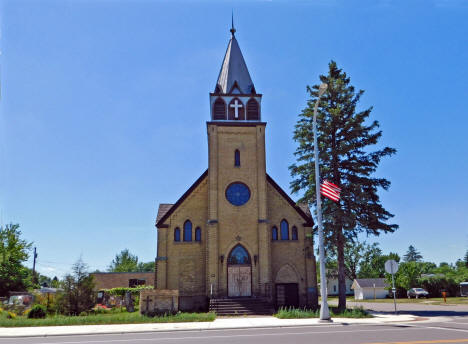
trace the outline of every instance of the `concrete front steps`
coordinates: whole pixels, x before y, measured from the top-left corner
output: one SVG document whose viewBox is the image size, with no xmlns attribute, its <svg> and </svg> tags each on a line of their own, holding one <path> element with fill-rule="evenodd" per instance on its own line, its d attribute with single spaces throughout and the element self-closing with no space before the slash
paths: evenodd
<svg viewBox="0 0 468 344">
<path fill-rule="evenodd" d="M 211 299 L 210 301 L 209 310 L 216 313 L 218 315 L 224 316 L 229 315 L 271 315 L 274 313 L 274 309 L 272 305 L 267 300 L 260 298 L 243 297 L 241 298 L 231 298 Z"/>
</svg>

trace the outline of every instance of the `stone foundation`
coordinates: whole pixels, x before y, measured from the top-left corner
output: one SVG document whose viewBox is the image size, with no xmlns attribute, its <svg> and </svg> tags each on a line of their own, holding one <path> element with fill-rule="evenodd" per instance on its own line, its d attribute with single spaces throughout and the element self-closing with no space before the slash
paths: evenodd
<svg viewBox="0 0 468 344">
<path fill-rule="evenodd" d="M 140 314 L 152 316 L 160 314 L 170 314 L 178 312 L 179 308 L 179 290 L 157 289 L 145 289 L 140 291 L 140 300 L 139 304 Z"/>
</svg>

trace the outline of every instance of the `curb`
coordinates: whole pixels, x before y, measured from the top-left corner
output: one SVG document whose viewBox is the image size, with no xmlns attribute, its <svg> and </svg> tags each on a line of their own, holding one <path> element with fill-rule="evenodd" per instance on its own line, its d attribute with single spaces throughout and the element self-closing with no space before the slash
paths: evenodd
<svg viewBox="0 0 468 344">
<path fill-rule="evenodd" d="M 414 319 L 413 320 L 401 321 L 390 321 L 379 323 L 373 323 L 357 322 L 353 323 L 341 322 L 333 322 L 326 324 L 319 323 L 315 324 L 302 324 L 280 325 L 266 325 L 252 326 L 230 327 L 206 328 L 196 328 L 190 329 L 184 328 L 180 329 L 146 330 L 112 331 L 93 333 L 67 333 L 53 334 L 9 335 L 11 336 L 0 335 L 0 339 L 15 338 L 42 338 L 49 337 L 72 336 L 110 335 L 114 334 L 119 335 L 141 333 L 154 333 L 183 332 L 219 331 L 224 330 L 235 330 L 258 329 L 286 328 L 293 327 L 323 327 L 346 326 L 358 325 L 381 326 L 388 324 L 414 322 L 418 320 Z"/>
</svg>

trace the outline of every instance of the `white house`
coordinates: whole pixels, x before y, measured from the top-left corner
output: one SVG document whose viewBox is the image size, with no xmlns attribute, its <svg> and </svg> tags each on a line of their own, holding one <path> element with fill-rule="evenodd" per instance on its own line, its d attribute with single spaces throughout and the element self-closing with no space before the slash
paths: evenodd
<svg viewBox="0 0 468 344">
<path fill-rule="evenodd" d="M 386 298 L 388 294 L 388 285 L 384 278 L 375 278 L 371 279 L 355 279 L 351 287 L 354 291 L 354 295 L 356 300 L 371 299 L 379 299 Z"/>
</svg>

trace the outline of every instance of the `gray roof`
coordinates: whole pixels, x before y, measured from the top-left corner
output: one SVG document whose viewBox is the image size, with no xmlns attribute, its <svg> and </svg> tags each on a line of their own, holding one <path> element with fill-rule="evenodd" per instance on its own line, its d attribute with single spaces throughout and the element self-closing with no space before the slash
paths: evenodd
<svg viewBox="0 0 468 344">
<path fill-rule="evenodd" d="M 160 203 L 159 206 L 157 216 L 156 223 L 166 214 L 173 205 L 174 204 L 170 204 Z"/>
<path fill-rule="evenodd" d="M 236 82 L 242 94 L 251 94 L 254 90 L 254 86 L 247 68 L 246 64 L 239 46 L 233 33 L 227 48 L 226 52 L 217 81 L 217 87 L 221 93 L 225 94 L 230 92 L 233 85 Z"/>
<path fill-rule="evenodd" d="M 299 203 L 297 204 L 302 211 L 312 219 L 312 215 L 309 207 L 306 203 Z"/>
<path fill-rule="evenodd" d="M 387 285 L 385 278 L 370 278 L 368 279 L 355 279 L 355 282 L 362 288 L 373 288 L 375 283 L 375 287 L 378 288 L 386 288 L 388 287 L 388 283 Z"/>
</svg>

